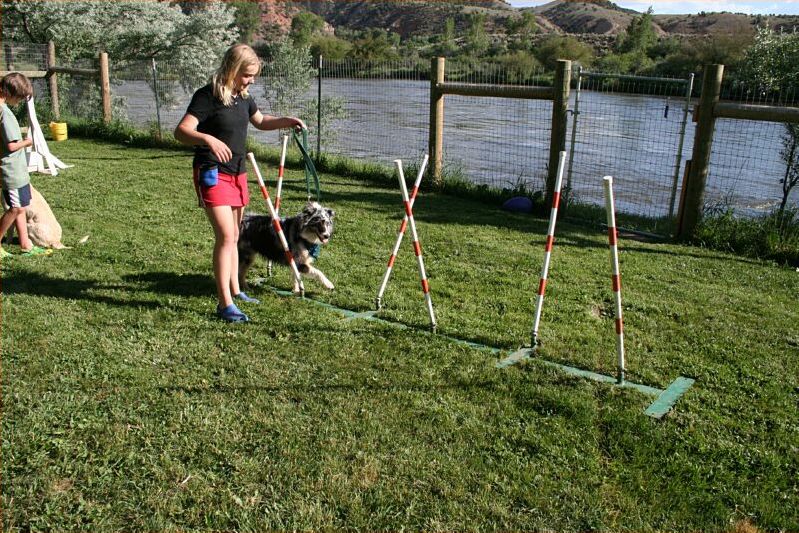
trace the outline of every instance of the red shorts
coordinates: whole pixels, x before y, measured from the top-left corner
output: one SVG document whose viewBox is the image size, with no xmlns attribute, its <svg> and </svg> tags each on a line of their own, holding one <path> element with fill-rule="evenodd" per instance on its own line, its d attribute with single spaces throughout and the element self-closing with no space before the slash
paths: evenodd
<svg viewBox="0 0 799 533">
<path fill-rule="evenodd" d="M 247 172 L 235 176 L 219 172 L 216 186 L 207 187 L 199 184 L 199 168 L 194 166 L 193 173 L 193 181 L 198 200 L 199 207 L 212 207 L 221 206 L 242 207 L 248 205 L 249 201 L 249 195 L 247 177 Z"/>
</svg>

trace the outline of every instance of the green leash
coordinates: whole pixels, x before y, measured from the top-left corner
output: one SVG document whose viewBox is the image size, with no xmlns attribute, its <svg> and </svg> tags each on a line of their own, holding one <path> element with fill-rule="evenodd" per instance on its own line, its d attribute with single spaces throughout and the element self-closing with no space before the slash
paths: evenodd
<svg viewBox="0 0 799 533">
<path fill-rule="evenodd" d="M 312 175 L 314 179 L 316 191 L 316 200 L 321 202 L 320 183 L 319 177 L 312 159 L 309 154 L 307 149 L 308 137 L 308 130 L 304 127 L 302 130 L 302 138 L 301 140 L 296 131 L 293 131 L 293 137 L 302 156 L 304 161 L 306 185 L 308 197 L 308 201 L 311 199 L 310 176 Z"/>
</svg>

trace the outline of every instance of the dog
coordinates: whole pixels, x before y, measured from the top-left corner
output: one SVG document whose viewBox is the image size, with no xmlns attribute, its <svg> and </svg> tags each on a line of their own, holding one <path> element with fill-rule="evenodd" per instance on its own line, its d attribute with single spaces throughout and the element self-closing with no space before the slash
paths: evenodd
<svg viewBox="0 0 799 533">
<path fill-rule="evenodd" d="M 42 195 L 31 184 L 31 201 L 30 205 L 26 207 L 26 223 L 29 238 L 34 245 L 45 248 L 62 249 L 67 248 L 61 243 L 62 235 L 62 229 L 50 207 Z M 3 200 L 3 209 L 9 209 Z"/>
<path fill-rule="evenodd" d="M 318 269 L 313 266 L 313 262 L 322 246 L 328 243 L 333 233 L 335 212 L 331 208 L 324 207 L 317 202 L 309 202 L 298 215 L 281 220 L 281 227 L 300 274 L 317 280 L 328 290 L 334 290 L 334 284 Z M 241 223 L 238 244 L 239 266 L 238 276 L 240 287 L 247 288 L 246 275 L 258 255 L 274 262 L 288 266 L 289 264 L 271 216 L 246 213 Z M 299 284 L 294 280 L 293 292 L 300 293 Z"/>
</svg>

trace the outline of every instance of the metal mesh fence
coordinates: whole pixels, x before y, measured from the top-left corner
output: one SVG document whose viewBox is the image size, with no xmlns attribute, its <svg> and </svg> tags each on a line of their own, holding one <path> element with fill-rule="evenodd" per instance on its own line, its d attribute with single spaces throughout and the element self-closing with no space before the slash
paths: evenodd
<svg viewBox="0 0 799 533">
<path fill-rule="evenodd" d="M 576 78 L 571 94 L 567 148 L 571 159 L 564 185 L 571 190 L 571 198 L 585 204 L 603 205 L 601 176 L 614 175 L 619 212 L 657 219 L 675 213 L 685 160 L 690 158 L 695 126 L 688 117 L 683 137 L 683 122 L 692 102 L 686 100 L 686 80 L 645 79 L 583 72 L 578 92 Z M 268 62 L 251 92 L 265 114 L 301 116 L 311 129 L 310 148 L 316 152 L 317 142 L 323 153 L 362 159 L 390 166 L 394 159 L 419 160 L 427 150 L 430 94 L 429 65 L 408 61 L 373 63 L 350 60 L 323 64 L 321 79 L 322 122 L 318 123 L 319 78 L 315 64 L 287 67 Z M 445 100 L 444 173 L 500 189 L 542 190 L 547 170 L 552 104 L 548 101 L 446 95 Z M 782 199 L 786 164 L 782 154 L 788 133 L 784 123 L 722 119 L 717 121 L 705 196 L 707 207 L 733 208 L 738 214 L 750 216 L 773 211 Z M 146 61 L 124 64 L 111 62 L 113 117 L 141 127 L 171 132 L 184 114 L 194 89 L 187 81 L 198 74 L 182 72 L 178 62 Z M 520 72 L 500 64 L 466 65 L 451 61 L 446 64 L 446 81 L 503 85 L 547 86 L 552 81 L 541 71 Z M 62 74 L 57 75 L 61 115 L 101 119 L 101 98 L 96 76 Z M 4 43 L 0 50 L 3 69 L 39 71 L 47 69 L 47 45 Z M 797 106 L 796 90 L 760 91 L 742 84 L 724 83 L 722 100 L 764 105 Z M 51 119 L 51 99 L 45 78 L 33 79 L 40 123 Z M 280 132 L 250 131 L 257 141 L 278 146 Z M 98 69 L 97 58 L 63 64 L 72 68 Z M 799 193 L 792 191 L 787 205 L 799 206 Z"/>
<path fill-rule="evenodd" d="M 161 60 L 157 61 L 146 61 L 132 62 L 122 67 L 111 65 L 110 72 L 113 95 L 113 117 L 130 122 L 138 126 L 152 130 L 172 131 L 185 113 L 187 107 L 192 95 L 192 87 L 186 86 L 187 73 L 183 72 L 177 62 Z"/>
<path fill-rule="evenodd" d="M 48 68 L 47 51 L 47 45 L 26 43 L 22 44 L 5 42 L 0 49 L 0 63 L 5 71 L 44 71 Z M 48 112 L 51 107 L 51 102 L 49 88 L 44 78 L 32 78 L 31 81 L 33 86 L 36 109 L 44 111 L 44 116 L 38 116 L 40 120 L 49 118 Z M 21 123 L 26 123 L 28 116 L 24 113 L 20 113 Z"/>
<path fill-rule="evenodd" d="M 47 44 L 20 43 L 4 42 L 0 48 L 0 61 L 3 70 L 12 71 L 44 71 L 47 67 Z"/>
<path fill-rule="evenodd" d="M 603 206 L 604 196 L 601 178 L 606 175 L 613 175 L 616 207 L 619 212 L 657 219 L 673 216 L 684 156 L 690 157 L 690 140 L 686 139 L 689 99 L 687 94 L 691 79 L 659 79 L 584 73 L 579 74 L 578 87 L 571 94 L 570 149 L 570 166 L 564 181 L 571 201 Z"/>
<path fill-rule="evenodd" d="M 430 74 L 411 62 L 395 61 L 377 64 L 363 61 L 349 60 L 322 65 L 322 87 L 323 99 L 329 97 L 342 112 L 322 130 L 323 153 L 367 159 L 389 167 L 395 159 L 419 161 L 427 149 L 427 128 L 429 113 L 429 82 L 425 81 Z"/>
<path fill-rule="evenodd" d="M 444 100 L 443 172 L 470 182 L 488 185 L 495 188 L 529 192 L 545 189 L 551 130 L 552 101 L 543 100 L 445 95 Z M 484 65 L 479 69 L 453 61 L 446 64 L 446 81 L 495 85 L 534 86 L 551 85 L 551 78 L 539 69 L 523 73 L 498 65 Z M 426 104 L 429 110 L 429 95 Z"/>
<path fill-rule="evenodd" d="M 786 123 L 744 120 L 722 118 L 717 120 L 704 199 L 706 211 L 720 211 L 731 209 L 739 215 L 754 216 L 770 213 L 780 204 L 783 194 L 781 181 L 785 178 L 787 163 L 782 154 L 787 144 L 799 141 L 790 135 Z M 747 84 L 727 82 L 722 85 L 721 100 L 758 105 L 791 106 L 799 105 L 796 88 L 784 88 L 773 91 L 764 91 Z M 788 206 L 799 207 L 799 193 L 795 188 L 788 198 Z"/>
</svg>

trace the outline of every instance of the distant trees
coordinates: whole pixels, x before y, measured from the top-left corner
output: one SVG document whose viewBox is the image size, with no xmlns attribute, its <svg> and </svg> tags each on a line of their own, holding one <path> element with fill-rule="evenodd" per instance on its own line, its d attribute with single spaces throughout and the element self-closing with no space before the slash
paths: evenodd
<svg viewBox="0 0 799 533">
<path fill-rule="evenodd" d="M 228 3 L 234 9 L 235 25 L 239 31 L 239 41 L 249 44 L 252 43 L 254 36 L 260 27 L 261 23 L 260 12 L 260 8 L 258 3 L 244 0 L 239 0 Z"/>
<path fill-rule="evenodd" d="M 122 1 L 118 2 L 77 1 L 61 2 L 31 0 L 23 2 L 3 1 L 3 40 L 24 41 L 37 43 L 56 42 L 60 61 L 68 61 L 96 57 L 99 50 L 105 50 L 117 68 L 125 67 L 129 63 L 152 59 L 168 59 L 178 65 L 185 84 L 196 88 L 213 70 L 227 47 L 240 37 L 234 25 L 234 8 L 220 1 L 203 2 L 201 6 L 184 13 L 180 6 L 161 2 Z"/>
<path fill-rule="evenodd" d="M 592 48 L 571 36 L 552 36 L 546 38 L 537 45 L 534 50 L 535 56 L 546 69 L 551 70 L 555 70 L 557 59 L 566 59 L 574 61 L 584 65 L 588 65 L 593 61 L 594 55 Z"/>
<path fill-rule="evenodd" d="M 317 15 L 311 12 L 300 12 L 292 18 L 291 27 L 289 37 L 295 46 L 299 48 L 309 46 L 313 37 L 324 29 L 324 20 Z"/>
<path fill-rule="evenodd" d="M 395 60 L 399 58 L 398 48 L 400 43 L 400 38 L 399 34 L 378 28 L 371 28 L 357 33 L 352 43 L 352 48 L 351 55 L 355 58 L 370 61 L 382 61 Z"/>
<path fill-rule="evenodd" d="M 619 35 L 613 53 L 607 55 L 598 62 L 598 69 L 610 72 L 641 74 L 651 69 L 655 65 L 649 51 L 657 44 L 657 35 L 653 26 L 652 7 L 645 13 L 632 19 L 629 23 L 624 33 Z"/>
</svg>

